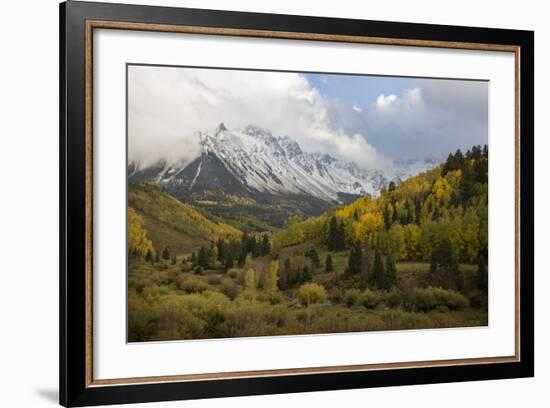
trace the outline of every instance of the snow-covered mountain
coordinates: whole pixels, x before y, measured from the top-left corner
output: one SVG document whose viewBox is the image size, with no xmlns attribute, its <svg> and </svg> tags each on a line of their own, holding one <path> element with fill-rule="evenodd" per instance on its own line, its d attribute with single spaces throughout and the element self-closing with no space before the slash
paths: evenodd
<svg viewBox="0 0 550 408">
<path fill-rule="evenodd" d="M 194 191 L 201 190 L 219 190 L 229 193 L 245 194 L 292 195 L 312 196 L 327 203 L 343 203 L 346 197 L 370 194 L 376 196 L 382 187 L 392 181 L 398 181 L 434 167 L 439 163 L 435 160 L 395 162 L 392 170 L 366 170 L 351 162 L 343 162 L 327 154 L 304 152 L 297 142 L 286 136 L 275 136 L 269 131 L 250 126 L 241 131 L 228 130 L 222 122 L 213 132 L 198 132 L 203 151 L 201 156 L 190 163 L 170 163 L 164 160 L 151 167 L 143 169 L 136 163 L 131 163 L 128 170 L 130 182 L 145 181 L 153 181 L 166 186 L 168 190 L 180 198 Z"/>
</svg>

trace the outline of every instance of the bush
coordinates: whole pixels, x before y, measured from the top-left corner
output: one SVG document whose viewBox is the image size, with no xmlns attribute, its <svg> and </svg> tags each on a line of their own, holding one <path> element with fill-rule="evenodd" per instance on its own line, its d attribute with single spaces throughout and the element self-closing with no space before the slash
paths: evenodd
<svg viewBox="0 0 550 408">
<path fill-rule="evenodd" d="M 420 311 L 425 312 L 432 309 L 436 307 L 437 303 L 436 298 L 431 288 L 414 288 L 411 293 L 408 300 L 404 308 L 411 311 Z"/>
<path fill-rule="evenodd" d="M 487 307 L 488 299 L 487 292 L 480 290 L 471 290 L 467 295 L 467 297 L 470 302 L 470 305 L 475 308 L 485 308 Z"/>
<path fill-rule="evenodd" d="M 341 289 L 338 287 L 334 287 L 330 289 L 328 293 L 328 297 L 332 302 L 339 303 L 341 302 L 343 298 L 343 294 L 342 289 Z"/>
<path fill-rule="evenodd" d="M 314 303 L 324 303 L 326 299 L 326 292 L 323 286 L 313 283 L 305 283 L 297 290 L 296 295 L 302 304 L 307 306 Z"/>
<path fill-rule="evenodd" d="M 222 284 L 221 291 L 222 293 L 232 300 L 234 300 L 239 294 L 239 288 L 237 284 L 231 279 L 226 278 L 222 280 Z"/>
<path fill-rule="evenodd" d="M 284 300 L 284 298 L 283 294 L 279 291 L 263 291 L 259 293 L 258 293 L 256 297 L 258 301 L 270 303 L 271 305 L 275 305 L 282 304 Z"/>
<path fill-rule="evenodd" d="M 221 284 L 222 280 L 220 276 L 218 275 L 209 275 L 207 279 L 209 284 L 212 285 L 217 285 Z"/>
<path fill-rule="evenodd" d="M 208 289 L 209 285 L 204 280 L 200 278 L 195 276 L 186 275 L 178 278 L 177 283 L 177 287 L 182 290 L 188 293 L 201 293 Z"/>
<path fill-rule="evenodd" d="M 238 276 L 239 278 L 239 269 L 235 268 L 232 268 L 227 271 L 227 276 L 231 277 L 229 278 L 236 279 Z"/>
<path fill-rule="evenodd" d="M 346 292 L 344 296 L 344 303 L 345 303 L 347 307 L 351 307 L 359 303 L 360 297 L 361 299 L 361 294 L 360 290 L 356 289 L 351 289 L 347 291 Z"/>
<path fill-rule="evenodd" d="M 360 299 L 360 303 L 367 309 L 374 309 L 381 303 L 382 299 L 382 297 L 376 292 L 369 289 L 367 289 L 361 294 Z"/>
<path fill-rule="evenodd" d="M 466 297 L 459 293 L 453 290 L 448 290 L 440 288 L 435 288 L 430 287 L 426 288 L 415 288 L 408 292 L 402 294 L 401 303 L 404 309 L 410 311 L 424 312 L 438 308 L 445 307 L 451 310 L 457 310 L 469 307 L 470 303 Z"/>
<path fill-rule="evenodd" d="M 450 310 L 457 310 L 466 308 L 470 306 L 470 303 L 467 298 L 463 295 L 453 290 L 447 290 L 439 288 L 430 288 L 432 289 L 436 299 L 437 305 L 447 306 Z"/>
<path fill-rule="evenodd" d="M 391 291 L 387 292 L 385 296 L 384 297 L 384 302 L 388 307 L 393 308 L 398 308 L 402 303 L 402 295 L 401 291 L 397 288 L 393 288 Z"/>
</svg>

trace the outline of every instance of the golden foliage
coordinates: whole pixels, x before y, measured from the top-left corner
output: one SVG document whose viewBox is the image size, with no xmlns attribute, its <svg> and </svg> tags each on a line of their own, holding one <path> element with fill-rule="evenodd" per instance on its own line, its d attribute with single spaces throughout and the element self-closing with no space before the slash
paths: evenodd
<svg viewBox="0 0 550 408">
<path fill-rule="evenodd" d="M 133 254 L 144 255 L 149 251 L 154 255 L 154 249 L 151 241 L 147 237 L 147 232 L 144 226 L 144 222 L 142 218 L 132 207 L 128 207 L 128 251 Z"/>
</svg>

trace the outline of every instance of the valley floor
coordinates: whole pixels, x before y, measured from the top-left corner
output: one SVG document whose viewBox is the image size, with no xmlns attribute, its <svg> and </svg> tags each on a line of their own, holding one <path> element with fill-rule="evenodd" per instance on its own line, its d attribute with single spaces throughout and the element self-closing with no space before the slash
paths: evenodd
<svg viewBox="0 0 550 408">
<path fill-rule="evenodd" d="M 383 292 L 371 290 L 344 289 L 354 283 L 343 281 L 339 287 L 331 286 L 331 273 L 321 273 L 313 276 L 313 282 L 323 283 L 327 288 L 326 297 L 306 305 L 303 296 L 295 289 L 270 291 L 246 289 L 243 283 L 243 271 L 237 267 L 229 270 L 205 270 L 199 275 L 187 270 L 186 265 L 163 261 L 153 265 L 135 259 L 129 264 L 128 333 L 130 342 L 189 339 L 197 339 L 328 333 L 483 326 L 487 325 L 487 307 L 468 300 L 456 292 L 427 288 L 419 291 L 415 288 L 409 293 Z M 430 265 L 421 263 L 400 263 L 398 267 L 398 275 L 402 279 L 411 274 L 424 274 Z M 469 265 L 462 265 L 462 269 L 474 269 Z M 335 264 L 339 263 L 337 254 Z"/>
</svg>

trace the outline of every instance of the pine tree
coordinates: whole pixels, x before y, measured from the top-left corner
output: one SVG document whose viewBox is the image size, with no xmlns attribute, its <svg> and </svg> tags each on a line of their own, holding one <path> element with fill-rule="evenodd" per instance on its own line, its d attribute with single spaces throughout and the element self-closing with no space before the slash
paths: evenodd
<svg viewBox="0 0 550 408">
<path fill-rule="evenodd" d="M 303 282 L 308 282 L 312 280 L 312 277 L 310 269 L 308 265 L 307 265 L 303 267 L 302 275 L 300 280 Z"/>
<path fill-rule="evenodd" d="M 352 247 L 350 253 L 348 260 L 348 267 L 347 269 L 349 274 L 353 275 L 361 273 L 363 267 L 362 263 L 363 259 L 363 252 L 362 245 L 360 241 L 356 241 Z"/>
<path fill-rule="evenodd" d="M 478 266 L 476 276 L 477 284 L 479 289 L 482 290 L 487 290 L 488 286 L 488 282 L 487 267 L 486 262 L 484 256 L 480 254 L 478 258 Z"/>
<path fill-rule="evenodd" d="M 170 258 L 170 253 L 167 247 L 165 247 L 162 252 L 162 258 L 165 260 L 169 260 Z"/>
<path fill-rule="evenodd" d="M 328 232 L 328 236 L 327 245 L 329 251 L 334 251 L 337 249 L 336 244 L 337 246 L 338 232 L 338 225 L 337 220 L 335 216 L 332 216 L 330 220 Z"/>
<path fill-rule="evenodd" d="M 327 254 L 325 262 L 325 272 L 331 272 L 335 269 L 333 269 L 333 265 L 332 256 L 329 254 Z"/>
<path fill-rule="evenodd" d="M 263 236 L 261 245 L 260 250 L 260 254 L 263 256 L 269 255 L 271 251 L 271 247 L 269 239 L 266 233 Z"/>
<path fill-rule="evenodd" d="M 389 255 L 386 259 L 386 267 L 385 276 L 386 276 L 384 284 L 384 289 L 388 290 L 395 286 L 397 278 L 396 273 L 396 265 L 395 260 L 393 256 Z"/>
<path fill-rule="evenodd" d="M 428 279 L 431 284 L 437 284 L 436 280 L 438 276 L 438 266 L 436 250 L 434 248 L 432 251 L 430 262 L 429 276 Z"/>
<path fill-rule="evenodd" d="M 233 265 L 234 267 L 232 256 L 231 258 L 230 254 L 227 254 L 227 256 L 225 262 L 225 268 L 228 269 L 233 268 Z"/>
<path fill-rule="evenodd" d="M 153 262 L 153 256 L 150 249 L 149 249 L 146 254 L 145 258 L 145 262 L 148 262 L 152 264 Z"/>
<path fill-rule="evenodd" d="M 319 256 L 315 248 L 313 247 L 311 247 L 307 252 L 306 250 L 305 256 L 309 258 L 311 261 L 313 266 L 316 268 L 320 267 L 320 261 Z"/>
<path fill-rule="evenodd" d="M 375 252 L 373 270 L 373 280 L 376 287 L 383 290 L 385 283 L 385 277 L 384 268 L 379 250 L 376 250 Z"/>
<path fill-rule="evenodd" d="M 221 238 L 217 241 L 216 247 L 217 246 L 218 253 L 217 260 L 221 262 L 224 262 L 227 256 L 228 249 L 226 241 Z"/>
<path fill-rule="evenodd" d="M 459 285 L 459 269 L 458 260 L 454 249 L 452 243 L 448 238 L 443 238 L 440 243 L 436 253 L 438 267 L 438 271 L 436 280 L 439 286 L 446 288 L 453 288 Z"/>
<path fill-rule="evenodd" d="M 208 268 L 209 264 L 209 254 L 208 254 L 206 249 L 202 245 L 198 253 L 198 257 L 197 261 L 198 265 L 204 268 Z"/>
<path fill-rule="evenodd" d="M 171 262 L 173 266 L 174 265 L 177 263 L 177 257 L 175 253 L 173 253 L 171 258 Z"/>
<path fill-rule="evenodd" d="M 343 221 L 339 223 L 337 230 L 337 238 L 336 245 L 337 251 L 341 251 L 345 250 L 345 226 Z"/>
<path fill-rule="evenodd" d="M 197 256 L 195 252 L 193 252 L 191 256 L 191 260 L 190 260 L 193 266 L 195 266 L 197 263 Z"/>
</svg>

